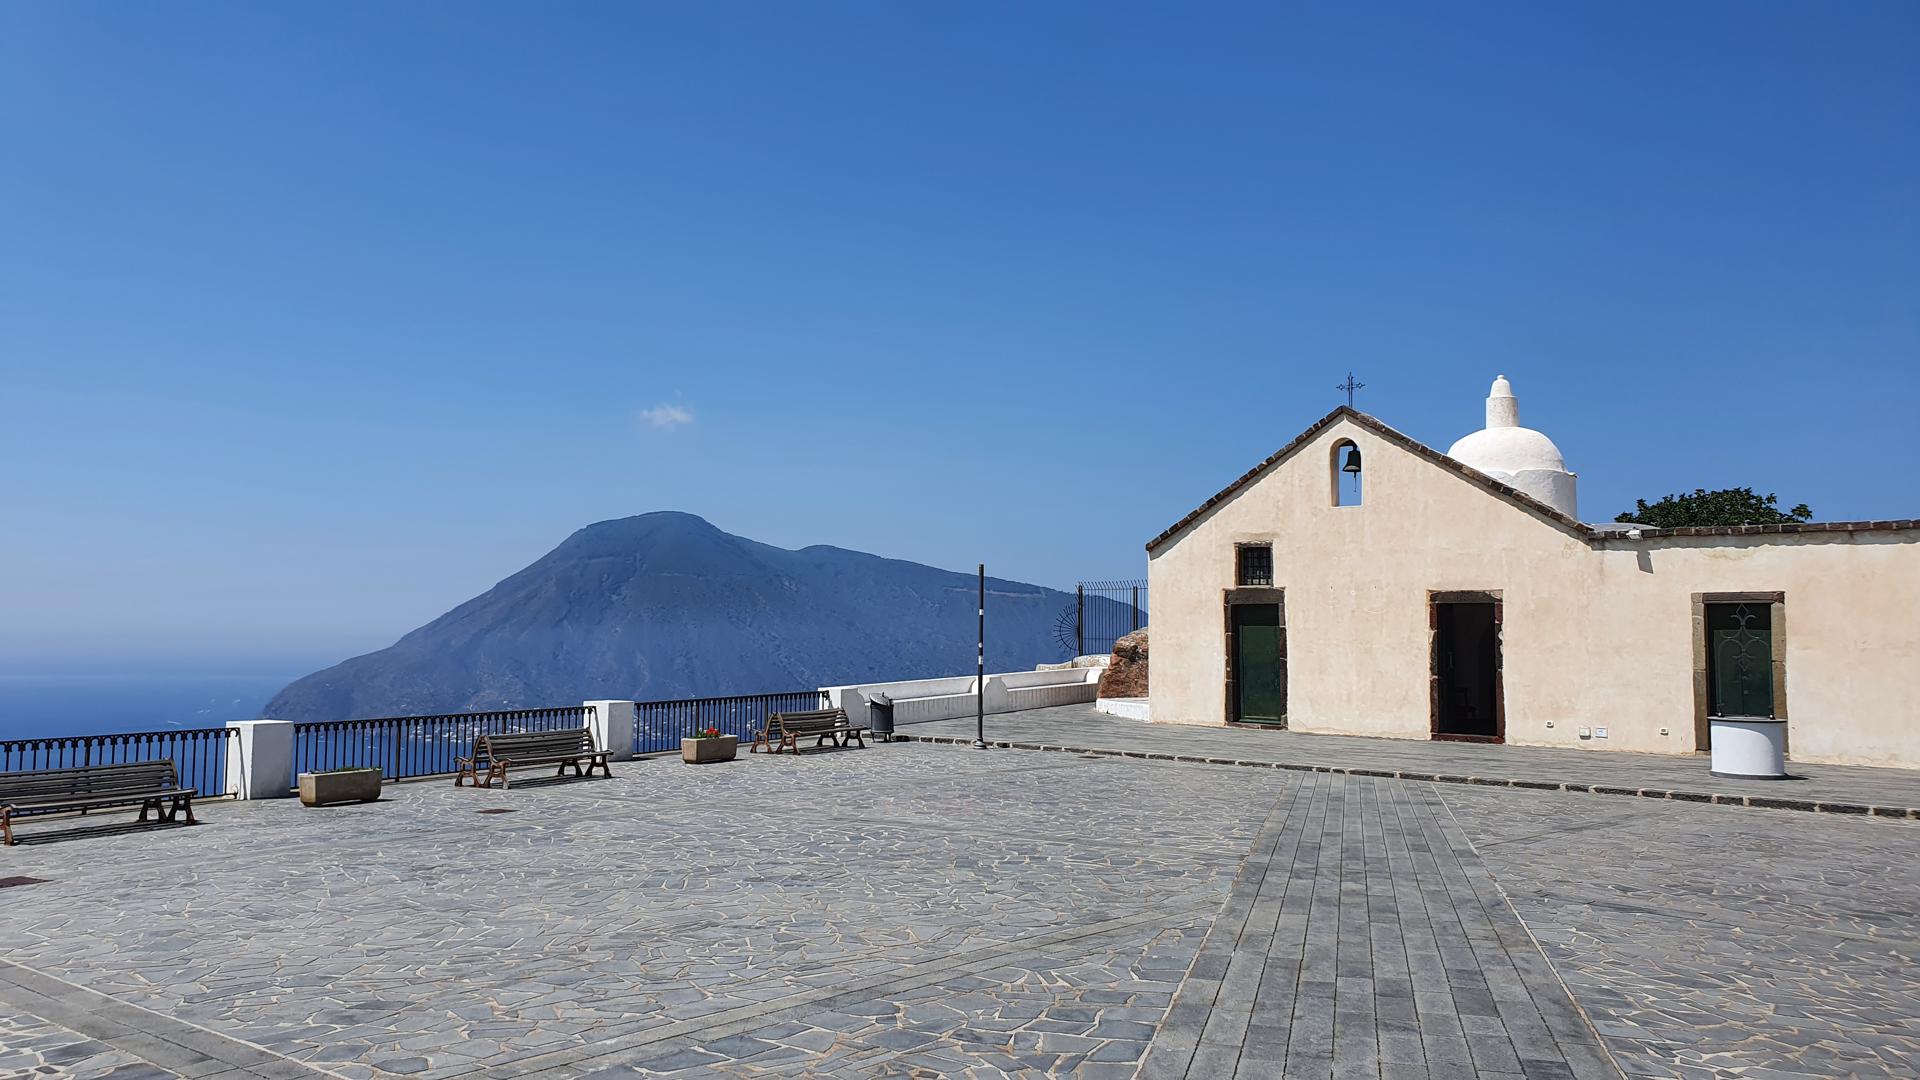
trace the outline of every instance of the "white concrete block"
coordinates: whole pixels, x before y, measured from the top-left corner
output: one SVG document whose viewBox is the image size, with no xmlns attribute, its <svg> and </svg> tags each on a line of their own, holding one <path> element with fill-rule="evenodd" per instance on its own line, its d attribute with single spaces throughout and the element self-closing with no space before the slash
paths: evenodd
<svg viewBox="0 0 1920 1080">
<path fill-rule="evenodd" d="M 230 721 L 227 726 L 238 730 L 238 736 L 227 740 L 226 794 L 242 800 L 289 797 L 293 791 L 294 722 L 281 720 Z"/>
<path fill-rule="evenodd" d="M 634 755 L 634 737 L 636 722 L 636 703 L 631 701 L 609 700 L 589 700 L 582 704 L 595 710 L 586 722 L 593 731 L 595 740 L 600 748 L 610 751 L 613 760 L 631 760 Z"/>
</svg>

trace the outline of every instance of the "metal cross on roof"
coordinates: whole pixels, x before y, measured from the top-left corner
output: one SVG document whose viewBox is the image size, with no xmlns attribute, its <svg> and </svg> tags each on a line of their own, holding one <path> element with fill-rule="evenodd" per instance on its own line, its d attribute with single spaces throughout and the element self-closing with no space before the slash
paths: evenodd
<svg viewBox="0 0 1920 1080">
<path fill-rule="evenodd" d="M 1359 389 L 1364 388 L 1366 384 L 1356 381 L 1353 373 L 1349 370 L 1345 383 L 1335 385 L 1337 389 L 1345 390 L 1348 398 L 1348 407 L 1352 407 L 1354 403 L 1354 392 Z"/>
</svg>

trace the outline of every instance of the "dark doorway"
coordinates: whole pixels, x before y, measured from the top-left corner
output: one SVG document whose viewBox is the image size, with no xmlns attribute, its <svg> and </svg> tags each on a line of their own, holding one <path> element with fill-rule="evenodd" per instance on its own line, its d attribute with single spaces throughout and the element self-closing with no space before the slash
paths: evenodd
<svg viewBox="0 0 1920 1080">
<path fill-rule="evenodd" d="M 1706 603 L 1707 660 L 1710 716 L 1767 718 L 1774 717 L 1772 635 L 1772 612 L 1770 603 Z"/>
<path fill-rule="evenodd" d="M 1285 727 L 1285 633 L 1279 604 L 1249 603 L 1230 605 L 1230 720 L 1237 723 Z"/>
<path fill-rule="evenodd" d="M 1448 599 L 1438 595 L 1431 601 L 1430 622 L 1432 633 L 1432 733 L 1434 738 L 1503 742 L 1504 726 L 1500 658 L 1500 605 L 1497 599 Z"/>
</svg>

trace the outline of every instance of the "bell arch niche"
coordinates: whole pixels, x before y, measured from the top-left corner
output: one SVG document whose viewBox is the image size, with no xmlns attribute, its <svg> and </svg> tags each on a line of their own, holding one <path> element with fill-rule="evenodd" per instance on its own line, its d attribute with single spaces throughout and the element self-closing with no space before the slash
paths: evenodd
<svg viewBox="0 0 1920 1080">
<path fill-rule="evenodd" d="M 1342 439 L 1335 443 L 1330 456 L 1331 505 L 1338 507 L 1356 507 L 1362 504 L 1364 492 L 1363 461 L 1361 451 L 1355 442 L 1349 439 Z"/>
</svg>

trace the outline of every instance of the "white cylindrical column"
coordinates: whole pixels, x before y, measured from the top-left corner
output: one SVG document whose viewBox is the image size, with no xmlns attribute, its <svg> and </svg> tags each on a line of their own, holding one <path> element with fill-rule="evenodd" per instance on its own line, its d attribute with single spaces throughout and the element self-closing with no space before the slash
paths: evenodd
<svg viewBox="0 0 1920 1080">
<path fill-rule="evenodd" d="M 1710 732 L 1711 771 L 1714 775 L 1732 778 L 1785 779 L 1785 720 L 1764 718 L 1709 718 Z"/>
<path fill-rule="evenodd" d="M 1499 375 L 1493 383 L 1485 405 L 1485 428 L 1490 429 L 1519 427 L 1517 400 L 1505 375 Z"/>
<path fill-rule="evenodd" d="M 612 759 L 623 761 L 633 759 L 636 717 L 636 703 L 631 701 L 611 700 L 591 700 L 582 702 L 584 706 L 593 708 L 594 712 L 587 720 L 587 725 L 592 729 L 596 743 L 600 748 L 611 752 Z"/>
<path fill-rule="evenodd" d="M 226 726 L 238 730 L 238 735 L 228 739 L 225 779 L 227 795 L 241 800 L 289 797 L 293 791 L 294 722 L 281 720 L 230 721 Z"/>
</svg>

